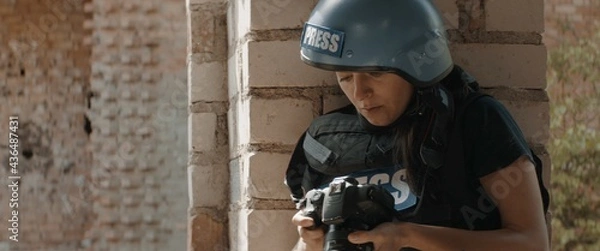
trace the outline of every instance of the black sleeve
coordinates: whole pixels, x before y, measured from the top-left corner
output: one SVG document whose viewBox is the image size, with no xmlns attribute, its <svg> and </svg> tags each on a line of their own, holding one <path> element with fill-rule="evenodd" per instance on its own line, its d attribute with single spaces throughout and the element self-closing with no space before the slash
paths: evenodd
<svg viewBox="0 0 600 251">
<path fill-rule="evenodd" d="M 472 174 L 479 178 L 510 165 L 513 162 L 520 157 L 526 155 L 534 163 L 529 147 L 520 129 L 506 108 L 500 102 L 493 98 L 485 96 L 479 99 L 470 105 L 463 116 L 464 138 L 467 161 L 467 165 L 471 168 Z"/>
<path fill-rule="evenodd" d="M 294 203 L 298 204 L 304 196 L 306 192 L 325 183 L 322 183 L 330 178 L 331 178 L 311 168 L 306 158 L 305 152 L 303 147 L 303 143 L 307 132 L 304 132 L 298 141 L 293 152 L 286 171 L 284 183 L 290 190 L 292 199 Z"/>
<path fill-rule="evenodd" d="M 303 133 L 296 145 L 287 168 L 284 182 L 290 190 L 293 201 L 297 204 L 304 195 L 302 184 L 303 185 L 305 173 L 308 165 L 302 146 L 303 140 L 304 142 L 305 133 Z"/>
</svg>

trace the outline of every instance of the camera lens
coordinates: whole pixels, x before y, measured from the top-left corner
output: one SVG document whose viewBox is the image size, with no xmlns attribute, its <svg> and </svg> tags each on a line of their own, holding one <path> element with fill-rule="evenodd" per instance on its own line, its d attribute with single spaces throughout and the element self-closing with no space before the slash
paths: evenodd
<svg viewBox="0 0 600 251">
<path fill-rule="evenodd" d="M 329 230 L 325 237 L 325 243 L 324 250 L 327 251 L 374 251 L 372 244 L 364 244 L 358 245 L 348 242 L 348 236 L 351 231 L 350 229 L 344 228 L 338 225 L 330 225 Z"/>
</svg>

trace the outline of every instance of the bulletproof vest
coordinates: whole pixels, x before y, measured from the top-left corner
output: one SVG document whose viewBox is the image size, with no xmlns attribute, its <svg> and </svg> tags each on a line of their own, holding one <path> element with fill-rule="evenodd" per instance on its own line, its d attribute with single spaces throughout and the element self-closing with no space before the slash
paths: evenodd
<svg viewBox="0 0 600 251">
<path fill-rule="evenodd" d="M 375 133 L 365 130 L 359 120 L 354 107 L 350 105 L 339 110 L 317 118 L 310 126 L 299 143 L 295 153 L 292 158 L 291 166 L 300 155 L 305 157 L 307 166 L 297 167 L 302 168 L 304 173 L 294 181 L 292 169 L 288 168 L 287 184 L 290 188 L 301 186 L 306 191 L 329 183 L 335 177 L 344 176 L 370 169 L 387 168 L 395 165 L 393 157 L 395 153 L 394 147 L 395 137 L 393 130 L 385 130 Z M 462 218 L 460 208 L 463 205 L 473 206 L 469 204 L 472 200 L 477 201 L 477 196 L 468 185 L 462 158 L 455 157 L 461 154 L 454 151 L 447 151 L 446 163 L 440 168 L 431 171 L 425 180 L 424 193 L 418 195 L 419 204 L 406 212 L 399 212 L 398 216 L 404 221 L 442 226 L 468 228 L 466 224 L 461 224 Z M 484 227 L 480 221 L 477 229 L 492 229 L 496 227 L 499 215 L 497 211 L 490 213 L 493 217 L 486 217 Z M 294 196 L 297 203 L 302 198 L 303 192 L 299 192 Z M 453 138 L 450 142 L 455 143 L 459 139 Z"/>
<path fill-rule="evenodd" d="M 330 176 L 340 176 L 362 170 L 393 165 L 394 134 L 393 130 L 378 131 L 377 133 L 369 132 L 362 126 L 352 105 L 349 105 L 337 111 L 320 117 L 315 120 L 307 130 L 302 147 L 309 165 L 316 170 L 323 174 Z"/>
</svg>

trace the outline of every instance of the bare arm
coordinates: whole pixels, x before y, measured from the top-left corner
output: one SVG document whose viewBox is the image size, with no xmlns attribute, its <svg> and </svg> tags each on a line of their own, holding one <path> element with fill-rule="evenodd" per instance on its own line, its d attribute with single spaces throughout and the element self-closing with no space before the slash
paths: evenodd
<svg viewBox="0 0 600 251">
<path fill-rule="evenodd" d="M 348 237 L 354 243 L 374 242 L 377 250 L 391 250 L 396 251 L 402 247 L 411 247 L 422 250 L 491 250 L 549 250 L 548 237 L 541 198 L 534 166 L 526 157 L 521 157 L 507 167 L 486 176 L 480 179 L 482 185 L 485 190 L 496 202 L 502 218 L 502 229 L 485 231 L 473 231 L 408 223 L 389 223 L 383 224 L 368 232 L 358 232 Z"/>
</svg>

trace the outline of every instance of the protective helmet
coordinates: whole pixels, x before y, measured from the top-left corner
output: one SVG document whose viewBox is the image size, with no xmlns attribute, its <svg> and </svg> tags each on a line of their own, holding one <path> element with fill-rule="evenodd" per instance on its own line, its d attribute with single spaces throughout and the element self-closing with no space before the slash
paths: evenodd
<svg viewBox="0 0 600 251">
<path fill-rule="evenodd" d="M 423 87 L 428 87 L 440 81 L 452 70 L 453 64 L 448 47 L 444 24 L 435 6 L 428 0 L 320 0 L 312 12 L 304 27 L 301 39 L 301 58 L 305 63 L 321 69 L 335 71 L 382 71 L 395 72 L 418 88 Z"/>
</svg>

